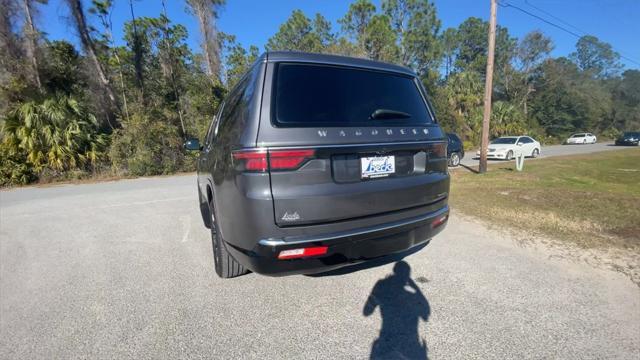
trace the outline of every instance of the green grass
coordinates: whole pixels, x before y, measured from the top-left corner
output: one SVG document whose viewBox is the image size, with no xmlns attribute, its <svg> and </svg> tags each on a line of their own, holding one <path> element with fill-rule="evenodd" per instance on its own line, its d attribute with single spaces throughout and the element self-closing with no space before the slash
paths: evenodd
<svg viewBox="0 0 640 360">
<path fill-rule="evenodd" d="M 524 172 L 516 172 L 514 163 L 492 165 L 486 174 L 477 174 L 461 169 L 452 172 L 451 204 L 453 208 L 470 215 L 514 228 L 525 234 L 538 234 L 561 240 L 569 241 L 586 248 L 606 248 L 613 247 L 640 251 L 640 149 L 627 149 L 592 154 L 535 160 L 525 160 Z"/>
</svg>

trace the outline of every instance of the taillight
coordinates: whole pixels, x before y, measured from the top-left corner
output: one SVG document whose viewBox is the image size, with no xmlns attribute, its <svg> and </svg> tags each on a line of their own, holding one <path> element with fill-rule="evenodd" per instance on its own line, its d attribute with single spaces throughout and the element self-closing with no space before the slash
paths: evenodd
<svg viewBox="0 0 640 360">
<path fill-rule="evenodd" d="M 261 149 L 259 150 L 238 150 L 233 152 L 232 155 L 236 168 L 241 171 L 258 172 L 265 172 L 270 169 L 275 171 L 282 170 L 294 170 L 298 168 L 315 155 L 315 151 L 312 149 L 276 150 L 268 150 Z"/>
<path fill-rule="evenodd" d="M 316 153 L 311 149 L 300 149 L 298 150 L 269 150 L 269 166 L 271 170 L 293 170 L 298 168 Z"/>
<path fill-rule="evenodd" d="M 266 172 L 268 168 L 267 161 L 267 150 L 240 150 L 232 152 L 232 156 L 237 167 L 242 171 L 262 172 Z"/>
<path fill-rule="evenodd" d="M 428 144 L 428 152 L 430 153 L 431 157 L 446 157 L 446 143 L 436 143 L 432 144 Z"/>
</svg>

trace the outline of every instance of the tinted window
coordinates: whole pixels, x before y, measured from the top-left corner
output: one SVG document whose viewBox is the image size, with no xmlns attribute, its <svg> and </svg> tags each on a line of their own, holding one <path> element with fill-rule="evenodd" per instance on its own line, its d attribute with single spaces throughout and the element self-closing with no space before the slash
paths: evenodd
<svg viewBox="0 0 640 360">
<path fill-rule="evenodd" d="M 499 138 L 492 141 L 491 144 L 515 144 L 517 139 L 518 138 Z"/>
<path fill-rule="evenodd" d="M 246 119 L 250 101 L 255 91 L 255 87 L 258 73 L 258 67 L 254 66 L 239 82 L 233 90 L 229 94 L 225 100 L 225 104 L 223 108 L 219 123 L 216 127 L 215 137 L 220 133 L 223 135 L 227 134 L 235 124 L 238 128 L 242 128 Z"/>
<path fill-rule="evenodd" d="M 282 126 L 377 126 L 400 125 L 420 125 L 433 122 L 417 86 L 412 77 L 396 74 L 343 67 L 318 65 L 281 63 L 276 66 L 273 93 L 272 114 L 275 124 Z M 372 119 L 372 114 L 380 109 L 391 110 L 395 113 L 387 113 L 384 119 Z"/>
<path fill-rule="evenodd" d="M 585 137 L 585 134 L 576 134 L 572 135 L 572 139 L 573 138 Z"/>
</svg>

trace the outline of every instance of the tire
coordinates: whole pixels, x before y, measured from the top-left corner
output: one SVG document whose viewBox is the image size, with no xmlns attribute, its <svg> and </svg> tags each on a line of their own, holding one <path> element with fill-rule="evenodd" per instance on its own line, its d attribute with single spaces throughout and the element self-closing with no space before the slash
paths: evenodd
<svg viewBox="0 0 640 360">
<path fill-rule="evenodd" d="M 459 166 L 460 162 L 460 157 L 458 153 L 456 152 L 454 152 L 450 155 L 449 164 L 451 167 L 455 167 Z"/>
<path fill-rule="evenodd" d="M 513 151 L 511 150 L 509 150 L 506 156 L 505 160 L 512 160 L 514 158 Z"/>
<path fill-rule="evenodd" d="M 232 278 L 246 274 L 248 271 L 230 255 L 226 247 L 226 243 L 218 233 L 217 230 L 217 224 L 215 214 L 215 209 L 212 203 L 209 205 L 210 213 L 214 215 L 211 218 L 211 233 L 212 245 L 214 260 L 214 268 L 217 275 L 221 278 Z"/>
<path fill-rule="evenodd" d="M 539 148 L 538 150 L 537 148 L 533 150 L 531 156 L 533 158 L 537 158 L 539 155 Z"/>
</svg>

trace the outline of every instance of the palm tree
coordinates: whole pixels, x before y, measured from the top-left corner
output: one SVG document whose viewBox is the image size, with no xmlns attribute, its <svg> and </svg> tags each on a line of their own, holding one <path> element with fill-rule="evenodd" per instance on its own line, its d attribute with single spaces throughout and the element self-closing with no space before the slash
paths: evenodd
<svg viewBox="0 0 640 360">
<path fill-rule="evenodd" d="M 21 152 L 26 154 L 26 160 L 36 171 L 40 171 L 47 167 L 55 171 L 61 171 L 96 165 L 101 158 L 108 138 L 103 134 L 98 134 L 96 119 L 76 99 L 66 96 L 54 96 L 40 100 L 32 100 L 24 103 L 9 113 L 2 129 L 5 146 L 17 153 Z"/>
</svg>

